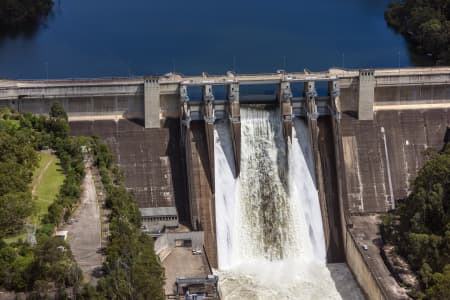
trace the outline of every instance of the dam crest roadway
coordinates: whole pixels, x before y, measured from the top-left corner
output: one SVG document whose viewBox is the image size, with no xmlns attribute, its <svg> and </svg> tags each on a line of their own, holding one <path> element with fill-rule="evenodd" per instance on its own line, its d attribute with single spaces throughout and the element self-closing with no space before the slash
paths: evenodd
<svg viewBox="0 0 450 300">
<path fill-rule="evenodd" d="M 175 227 L 180 223 L 202 232 L 205 256 L 212 268 L 218 268 L 216 219 L 215 198 L 215 169 L 214 130 L 217 122 L 224 122 L 228 125 L 233 152 L 233 163 L 238 177 L 241 160 L 241 105 L 269 105 L 276 108 L 286 143 L 292 142 L 294 120 L 302 119 L 307 125 L 307 138 L 311 147 L 313 173 L 319 201 L 328 263 L 346 263 L 368 299 L 398 299 L 406 295 L 381 259 L 378 229 L 379 216 L 396 206 L 396 201 L 407 195 L 410 182 L 424 162 L 423 151 L 430 148 L 441 150 L 450 120 L 450 67 L 430 68 L 341 70 L 333 68 L 325 72 L 309 72 L 242 75 L 229 72 L 224 75 L 183 76 L 179 74 L 125 78 L 50 80 L 0 80 L 0 106 L 37 114 L 47 114 L 53 101 L 59 100 L 68 114 L 73 135 L 98 135 L 111 145 L 118 162 L 124 170 L 127 187 L 135 192 L 145 223 L 156 228 L 160 226 Z M 155 139 L 162 142 L 156 146 Z"/>
</svg>

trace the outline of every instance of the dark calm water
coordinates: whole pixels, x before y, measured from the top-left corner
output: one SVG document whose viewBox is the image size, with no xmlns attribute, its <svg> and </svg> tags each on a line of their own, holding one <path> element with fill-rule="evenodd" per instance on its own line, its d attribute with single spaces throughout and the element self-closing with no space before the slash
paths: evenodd
<svg viewBox="0 0 450 300">
<path fill-rule="evenodd" d="M 234 68 L 238 73 L 261 72 L 271 72 L 284 67 L 289 71 L 301 71 L 305 68 L 312 70 L 325 70 L 333 66 L 350 68 L 365 67 L 388 67 L 409 66 L 413 64 L 404 39 L 386 26 L 383 14 L 389 0 L 324 0 L 320 1 L 292 0 L 267 1 L 235 0 L 222 1 L 206 0 L 165 0 L 161 1 L 149 0 L 56 0 L 53 14 L 46 23 L 32 33 L 0 38 L 0 77 L 21 78 L 49 78 L 72 77 L 97 77 L 160 74 L 172 71 L 188 74 L 198 74 L 204 71 L 211 73 L 223 73 Z"/>
</svg>

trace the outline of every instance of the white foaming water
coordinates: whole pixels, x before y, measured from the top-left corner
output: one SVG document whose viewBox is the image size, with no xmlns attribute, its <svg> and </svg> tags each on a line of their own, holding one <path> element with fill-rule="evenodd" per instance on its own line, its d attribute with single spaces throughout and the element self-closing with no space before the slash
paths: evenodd
<svg viewBox="0 0 450 300">
<path fill-rule="evenodd" d="M 219 267 L 219 288 L 223 299 L 341 299 L 327 268 L 324 237 L 318 197 L 313 178 L 313 167 L 307 127 L 300 121 L 295 121 L 292 144 L 286 149 L 278 113 L 260 108 L 241 108 L 241 172 L 239 178 L 234 177 L 233 151 L 227 122 L 216 123 L 215 140 L 215 187 L 216 215 Z"/>
</svg>

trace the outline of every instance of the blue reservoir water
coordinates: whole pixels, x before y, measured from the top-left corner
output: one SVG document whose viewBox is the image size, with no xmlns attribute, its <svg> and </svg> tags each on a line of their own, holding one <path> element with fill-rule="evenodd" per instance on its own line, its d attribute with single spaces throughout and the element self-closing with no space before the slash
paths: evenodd
<svg viewBox="0 0 450 300">
<path fill-rule="evenodd" d="M 143 0 L 122 1 L 116 0 L 56 0 L 52 16 L 34 32 L 0 38 L 0 77 L 17 78 L 52 78 L 101 77 L 158 74 L 174 71 L 185 74 L 199 74 L 203 71 L 216 74 L 234 70 L 240 73 L 269 72 L 284 68 L 290 71 L 301 71 L 305 68 L 315 71 L 336 67 L 356 68 L 365 67 L 402 67 L 414 65 L 403 38 L 387 27 L 383 14 L 389 0 L 333 0 L 311 1 L 302 0 L 254 1 L 231 0 L 225 1 L 197 0 L 192 1 L 180 0 L 161 1 Z"/>
</svg>

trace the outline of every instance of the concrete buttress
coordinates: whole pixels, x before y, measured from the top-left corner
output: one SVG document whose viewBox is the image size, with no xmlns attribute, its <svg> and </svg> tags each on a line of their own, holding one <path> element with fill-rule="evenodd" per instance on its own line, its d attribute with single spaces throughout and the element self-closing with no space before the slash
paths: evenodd
<svg viewBox="0 0 450 300">
<path fill-rule="evenodd" d="M 317 93 L 314 80 L 304 83 L 304 91 L 306 100 L 306 104 L 308 127 L 310 135 L 310 141 L 313 153 L 315 171 L 316 187 L 318 191 L 319 199 L 322 215 L 323 225 L 326 245 L 326 249 L 329 249 L 330 240 L 329 223 L 327 207 L 326 203 L 321 161 L 318 142 L 319 138 L 319 129 L 317 121 L 318 115 L 316 103 Z"/>
<path fill-rule="evenodd" d="M 282 81 L 280 84 L 278 98 L 280 107 L 280 111 L 283 128 L 283 132 L 286 142 L 291 141 L 292 137 L 292 93 L 290 83 L 286 81 Z"/>
<path fill-rule="evenodd" d="M 375 87 L 375 71 L 370 69 L 364 69 L 359 71 L 359 83 L 358 106 L 358 120 L 373 120 L 374 114 L 374 109 Z"/>
<path fill-rule="evenodd" d="M 202 91 L 203 99 L 203 114 L 205 122 L 205 129 L 206 139 L 210 169 L 211 188 L 214 194 L 214 124 L 215 120 L 214 103 L 214 97 L 211 85 L 207 84 L 203 86 L 203 93 Z"/>
<path fill-rule="evenodd" d="M 232 140 L 234 156 L 235 168 L 236 173 L 235 176 L 239 176 L 240 170 L 241 146 L 241 123 L 240 114 L 239 91 L 239 87 L 238 83 L 234 83 L 227 86 L 228 112 L 229 119 L 230 123 L 230 128 Z"/>
<path fill-rule="evenodd" d="M 150 78 L 144 78 L 144 96 L 145 128 L 160 128 L 160 87 L 158 79 Z"/>
</svg>

